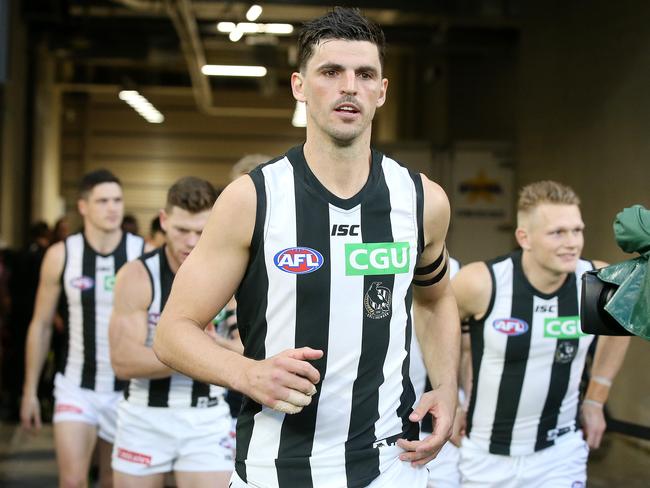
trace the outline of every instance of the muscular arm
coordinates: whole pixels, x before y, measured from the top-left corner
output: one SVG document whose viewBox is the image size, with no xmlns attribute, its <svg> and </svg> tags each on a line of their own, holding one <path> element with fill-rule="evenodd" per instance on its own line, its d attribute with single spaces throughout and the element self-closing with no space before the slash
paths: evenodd
<svg viewBox="0 0 650 488">
<path fill-rule="evenodd" d="M 60 242 L 52 246 L 45 254 L 41 268 L 40 276 L 34 311 L 27 334 L 25 362 L 25 375 L 21 408 L 21 420 L 23 427 L 29 429 L 33 426 L 38 429 L 41 425 L 40 408 L 37 397 L 38 383 L 49 348 L 51 337 L 53 320 L 61 290 L 61 278 L 65 257 L 65 250 L 64 243 Z"/>
<path fill-rule="evenodd" d="M 159 361 L 150 347 L 146 346 L 146 341 L 148 333 L 148 309 L 152 296 L 150 280 L 144 265 L 139 259 L 126 264 L 118 273 L 114 290 L 114 304 L 109 326 L 109 338 L 111 362 L 116 375 L 121 378 L 127 379 L 136 378 L 162 378 L 171 375 L 172 370 Z"/>
<path fill-rule="evenodd" d="M 314 384 L 320 380 L 318 371 L 305 360 L 321 358 L 323 352 L 305 348 L 286 351 L 264 361 L 255 361 L 222 347 L 204 333 L 203 328 L 232 297 L 245 272 L 249 258 L 249 251 L 256 215 L 256 193 L 251 177 L 243 176 L 227 187 L 217 201 L 198 244 L 177 272 L 171 292 L 155 332 L 154 351 L 159 359 L 172 368 L 204 382 L 221 385 L 240 391 L 260 403 L 292 413 L 296 412 L 311 401 L 309 396 L 315 392 Z"/>
<path fill-rule="evenodd" d="M 437 268 L 425 275 L 416 275 L 415 281 L 438 281 L 424 286 L 413 286 L 413 294 L 418 310 L 418 318 L 415 322 L 416 333 L 422 352 L 423 359 L 433 390 L 424 394 L 421 401 L 410 417 L 410 421 L 419 421 L 427 413 L 431 413 L 434 420 L 434 433 L 419 443 L 400 441 L 398 445 L 412 452 L 404 453 L 401 458 L 417 464 L 424 464 L 434 457 L 450 435 L 457 397 L 457 382 L 460 341 L 460 326 L 456 303 L 450 286 L 447 259 L 444 259 Z M 450 210 L 446 195 L 440 187 L 423 176 L 424 198 L 424 221 L 425 247 L 416 267 L 425 267 L 434 263 L 445 250 L 444 243 L 449 222 Z M 437 275 L 440 279 L 434 280 Z"/>
</svg>

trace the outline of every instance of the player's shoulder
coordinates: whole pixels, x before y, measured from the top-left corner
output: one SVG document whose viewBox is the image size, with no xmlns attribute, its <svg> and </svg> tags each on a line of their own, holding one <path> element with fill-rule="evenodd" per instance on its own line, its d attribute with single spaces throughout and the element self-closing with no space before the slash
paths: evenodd
<svg viewBox="0 0 650 488">
<path fill-rule="evenodd" d="M 60 241 L 51 245 L 46 251 L 43 258 L 42 267 L 43 272 L 51 276 L 61 276 L 64 268 L 66 257 L 65 241 Z"/>
</svg>

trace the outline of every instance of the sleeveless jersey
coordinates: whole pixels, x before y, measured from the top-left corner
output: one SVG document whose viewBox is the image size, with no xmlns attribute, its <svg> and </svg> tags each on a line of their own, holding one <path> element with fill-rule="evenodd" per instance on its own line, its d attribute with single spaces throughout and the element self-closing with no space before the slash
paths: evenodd
<svg viewBox="0 0 650 488">
<path fill-rule="evenodd" d="M 245 399 L 238 419 L 236 470 L 241 479 L 261 487 L 365 487 L 397 458 L 395 443 L 398 438 L 417 439 L 418 426 L 408 420 L 415 397 L 409 374 L 409 355 L 411 340 L 411 279 L 424 240 L 422 230 L 423 194 L 421 178 L 379 152 L 373 151 L 369 177 L 362 191 L 346 200 L 333 195 L 317 180 L 305 161 L 301 146 L 290 150 L 286 155 L 250 172 L 257 194 L 257 213 L 249 265 L 237 294 L 239 328 L 247 357 L 262 360 L 287 349 L 307 346 L 324 351 L 324 358 L 312 362 L 322 375 L 311 404 L 295 415 L 286 415 Z"/>
<path fill-rule="evenodd" d="M 492 279 L 492 296 L 484 319 L 470 321 L 473 373 L 473 383 L 467 421 L 467 434 L 477 445 L 494 454 L 518 456 L 527 455 L 553 445 L 557 438 L 578 428 L 579 387 L 588 348 L 594 337 L 581 333 L 579 322 L 579 306 L 582 273 L 593 268 L 591 261 L 579 260 L 576 271 L 568 275 L 566 281 L 554 294 L 544 294 L 534 288 L 523 273 L 521 261 L 522 251 L 517 251 L 509 255 L 487 262 Z"/>
<path fill-rule="evenodd" d="M 431 385 L 427 376 L 426 367 L 423 360 L 422 353 L 415 332 L 412 336 L 411 351 L 410 370 L 411 380 L 416 393 L 416 405 L 423 393 L 431 390 Z M 449 274 L 451 280 L 460 268 L 460 263 L 456 259 L 449 257 Z M 422 420 L 421 429 L 424 432 L 433 432 L 431 414 L 427 414 Z"/>
<path fill-rule="evenodd" d="M 196 381 L 184 375 L 176 373 L 169 377 L 156 379 L 140 378 L 131 379 L 125 393 L 126 400 L 130 403 L 141 406 L 178 408 L 187 407 L 208 407 L 223 403 L 224 388 Z M 152 347 L 154 332 L 164 306 L 170 293 L 174 275 L 169 266 L 164 246 L 139 257 L 149 274 L 152 298 L 148 311 L 148 332 L 146 340 L 147 347 Z"/>
<path fill-rule="evenodd" d="M 125 232 L 116 249 L 110 254 L 102 255 L 91 248 L 82 232 L 69 236 L 65 241 L 65 262 L 62 277 L 62 285 L 68 308 L 68 322 L 69 336 L 63 372 L 66 377 L 80 387 L 100 392 L 117 391 L 124 389 L 127 382 L 116 378 L 111 365 L 108 340 L 108 326 L 113 303 L 113 289 L 116 273 L 123 264 L 140 256 L 144 248 L 144 241 L 141 237 Z"/>
</svg>

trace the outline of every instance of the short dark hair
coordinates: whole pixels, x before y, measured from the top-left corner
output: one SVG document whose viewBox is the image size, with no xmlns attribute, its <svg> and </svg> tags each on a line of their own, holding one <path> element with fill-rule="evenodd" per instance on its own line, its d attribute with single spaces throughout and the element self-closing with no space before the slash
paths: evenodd
<svg viewBox="0 0 650 488">
<path fill-rule="evenodd" d="M 154 236 L 157 232 L 161 232 L 164 233 L 164 231 L 161 226 L 160 220 L 160 216 L 155 216 L 152 220 L 150 224 L 150 236 Z"/>
<path fill-rule="evenodd" d="M 335 7 L 333 10 L 322 16 L 304 24 L 298 38 L 298 54 L 297 59 L 299 71 L 303 69 L 313 54 L 313 48 L 322 41 L 337 39 L 356 41 L 369 41 L 377 46 L 381 66 L 383 70 L 385 54 L 385 37 L 383 31 L 377 24 L 363 16 L 358 8 Z"/>
<path fill-rule="evenodd" d="M 202 179 L 190 176 L 182 178 L 173 184 L 168 191 L 167 198 L 166 209 L 169 213 L 174 205 L 191 213 L 197 213 L 211 209 L 219 194 L 210 182 Z"/>
<path fill-rule="evenodd" d="M 105 169 L 101 169 L 90 172 L 84 175 L 79 186 L 79 198 L 86 198 L 95 186 L 104 183 L 115 183 L 121 186 L 120 180 L 111 172 Z"/>
</svg>

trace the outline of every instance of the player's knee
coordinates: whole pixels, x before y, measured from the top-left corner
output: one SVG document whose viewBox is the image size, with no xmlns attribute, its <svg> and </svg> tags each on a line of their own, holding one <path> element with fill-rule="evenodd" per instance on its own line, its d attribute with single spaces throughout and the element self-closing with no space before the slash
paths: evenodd
<svg viewBox="0 0 650 488">
<path fill-rule="evenodd" d="M 85 473 L 77 472 L 71 472 L 67 473 L 61 473 L 60 478 L 59 484 L 59 488 L 83 488 L 87 487 L 87 476 Z"/>
</svg>

